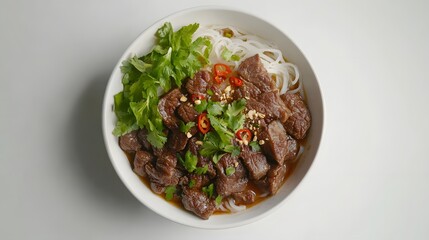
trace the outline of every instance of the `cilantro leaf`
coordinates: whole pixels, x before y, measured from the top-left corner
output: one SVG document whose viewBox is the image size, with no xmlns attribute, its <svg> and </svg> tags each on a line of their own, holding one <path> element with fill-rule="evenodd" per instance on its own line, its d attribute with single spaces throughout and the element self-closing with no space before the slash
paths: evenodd
<svg viewBox="0 0 429 240">
<path fill-rule="evenodd" d="M 207 112 L 212 115 L 215 116 L 221 115 L 223 111 L 223 105 L 218 102 L 216 102 L 209 100 L 208 103 L 207 108 Z"/>
<path fill-rule="evenodd" d="M 249 145 L 251 148 L 253 152 L 257 152 L 261 151 L 261 148 L 258 142 L 257 141 L 253 141 L 249 143 Z"/>
<path fill-rule="evenodd" d="M 194 104 L 194 109 L 199 113 L 201 113 L 205 111 L 207 107 L 208 104 L 206 99 L 202 99 L 200 104 Z"/>
<path fill-rule="evenodd" d="M 214 191 L 214 185 L 212 182 L 211 184 L 205 187 L 202 187 L 202 192 L 204 192 L 210 199 L 213 195 Z"/>
<path fill-rule="evenodd" d="M 244 121 L 245 119 L 245 115 L 241 113 L 245 108 L 246 104 L 246 100 L 245 99 L 241 99 L 235 101 L 228 105 L 228 107 L 226 111 L 225 112 L 225 116 L 228 127 L 234 131 L 235 132 L 239 129 L 243 128 Z"/>
<path fill-rule="evenodd" d="M 196 170 L 197 167 L 196 167 L 198 160 L 197 156 L 192 154 L 189 150 L 185 153 L 185 157 L 184 161 L 179 155 L 179 160 L 180 162 L 186 170 L 190 173 L 191 173 Z"/>
<path fill-rule="evenodd" d="M 211 126 L 213 127 L 219 136 L 223 143 L 230 143 L 232 138 L 234 137 L 234 133 L 227 128 L 227 123 L 222 119 L 217 117 L 210 114 L 207 115 L 210 121 Z"/>
<path fill-rule="evenodd" d="M 218 195 L 215 200 L 216 206 L 219 206 L 222 202 L 222 196 L 220 195 Z"/>
<path fill-rule="evenodd" d="M 229 168 L 228 166 L 225 170 L 225 174 L 228 176 L 229 176 L 235 173 L 235 168 L 231 166 Z"/>
<path fill-rule="evenodd" d="M 227 48 L 225 46 L 223 50 L 221 53 L 221 57 L 226 61 L 239 61 L 240 59 L 241 58 L 237 55 L 233 54 L 234 53 Z"/>
<path fill-rule="evenodd" d="M 208 165 L 203 166 L 205 167 L 196 167 L 195 172 L 195 174 L 202 175 L 206 173 L 207 173 L 208 169 Z"/>
<path fill-rule="evenodd" d="M 195 122 L 189 122 L 185 124 L 183 121 L 179 121 L 179 130 L 184 133 L 190 132 L 189 131 L 190 129 L 195 126 Z"/>
<path fill-rule="evenodd" d="M 191 179 L 189 182 L 188 186 L 190 187 L 188 188 L 191 188 L 195 186 L 196 182 L 194 179 Z"/>
<path fill-rule="evenodd" d="M 176 186 L 173 185 L 171 186 L 166 187 L 165 192 L 165 199 L 168 201 L 172 200 L 173 197 L 175 192 L 176 192 Z"/>
</svg>

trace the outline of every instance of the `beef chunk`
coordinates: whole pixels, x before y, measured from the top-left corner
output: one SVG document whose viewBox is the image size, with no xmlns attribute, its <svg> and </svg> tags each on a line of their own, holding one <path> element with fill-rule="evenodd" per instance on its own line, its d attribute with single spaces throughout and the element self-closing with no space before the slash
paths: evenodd
<svg viewBox="0 0 429 240">
<path fill-rule="evenodd" d="M 198 116 L 198 113 L 190 103 L 183 103 L 185 104 L 181 104 L 178 109 L 178 114 L 181 119 L 186 123 L 191 122 L 196 120 Z"/>
<path fill-rule="evenodd" d="M 143 148 L 147 150 L 151 150 L 151 145 L 147 139 L 147 137 L 148 133 L 146 129 L 142 129 L 140 130 L 139 130 L 137 135 L 138 139 L 140 142 Z"/>
<path fill-rule="evenodd" d="M 134 158 L 133 164 L 134 166 L 133 170 L 137 175 L 145 177 L 147 176 L 144 166 L 148 163 L 152 161 L 154 158 L 154 156 L 150 153 L 146 151 L 140 150 L 138 150 L 135 155 Z"/>
<path fill-rule="evenodd" d="M 296 157 L 299 149 L 299 145 L 297 141 L 292 137 L 289 135 L 287 135 L 287 149 L 285 157 L 285 162 L 292 162 Z"/>
<path fill-rule="evenodd" d="M 280 96 L 277 90 L 274 90 L 276 91 L 263 93 L 262 94 L 258 96 L 258 101 L 263 104 L 266 108 L 266 112 L 269 116 L 279 120 L 283 123 L 287 120 L 290 114 L 290 110 L 286 108 L 286 106 L 280 97 Z"/>
<path fill-rule="evenodd" d="M 161 194 L 165 192 L 166 187 L 160 184 L 153 182 L 152 183 L 151 181 L 150 186 L 153 192 L 157 194 Z"/>
<path fill-rule="evenodd" d="M 192 95 L 193 94 L 197 95 L 206 96 L 206 93 L 208 88 L 211 81 L 211 77 L 208 71 L 198 71 L 194 76 L 194 78 L 188 80 L 185 87 L 186 87 L 187 92 Z"/>
<path fill-rule="evenodd" d="M 225 80 L 220 83 L 216 83 L 211 85 L 210 88 L 212 90 L 213 94 L 211 97 L 211 100 L 215 101 L 219 101 L 223 100 L 224 97 L 221 97 L 225 94 L 225 90 L 229 85 L 230 87 L 229 81 Z"/>
<path fill-rule="evenodd" d="M 244 165 L 248 171 L 249 173 L 249 177 L 252 179 L 258 180 L 267 174 L 268 171 L 270 167 L 266 158 L 265 155 L 260 152 L 254 152 L 250 150 L 247 146 L 245 148 L 243 145 L 243 148 L 239 156 L 242 160 Z"/>
<path fill-rule="evenodd" d="M 260 60 L 258 53 L 252 57 L 248 58 L 241 63 L 238 68 L 238 72 L 242 79 L 253 84 L 262 92 L 269 92 L 275 89 L 274 82 L 270 78 L 267 71 Z"/>
<path fill-rule="evenodd" d="M 177 158 L 172 154 L 166 154 L 159 157 L 156 162 L 156 167 L 151 163 L 147 163 L 145 166 L 145 170 L 151 182 L 159 184 L 164 186 L 173 185 L 177 185 L 179 181 L 179 178 L 183 175 L 181 171 L 176 168 L 177 162 Z"/>
<path fill-rule="evenodd" d="M 243 82 L 243 85 L 234 89 L 234 93 L 232 95 L 234 100 L 235 99 L 240 99 L 244 98 L 257 99 L 257 98 L 261 93 L 261 91 L 253 84 L 249 82 Z"/>
<path fill-rule="evenodd" d="M 256 197 L 256 193 L 251 190 L 247 190 L 242 192 L 237 193 L 233 193 L 232 196 L 234 198 L 236 206 L 237 205 L 250 204 L 254 202 Z"/>
<path fill-rule="evenodd" d="M 169 134 L 167 143 L 168 147 L 174 151 L 178 152 L 184 149 L 185 149 L 186 146 L 188 141 L 188 138 L 185 133 L 181 132 L 179 129 L 175 129 L 169 132 L 171 133 Z"/>
<path fill-rule="evenodd" d="M 289 118 L 284 124 L 286 131 L 296 139 L 301 139 L 305 138 L 307 132 L 310 127 L 311 123 L 311 118 L 310 113 L 305 103 L 301 97 L 298 93 L 294 94 L 283 94 L 281 97 L 285 103 L 287 107 L 291 110 L 291 115 Z"/>
<path fill-rule="evenodd" d="M 282 124 L 278 121 L 273 121 L 264 129 L 259 133 L 259 139 L 262 139 L 266 142 L 262 146 L 262 148 L 266 154 L 272 157 L 277 163 L 281 165 L 284 163 L 286 155 L 288 154 L 288 140 L 286 132 Z"/>
<path fill-rule="evenodd" d="M 177 88 L 172 90 L 166 94 L 159 100 L 158 107 L 159 112 L 162 118 L 165 125 L 170 129 L 177 128 L 178 126 L 179 121 L 175 114 L 175 110 L 179 107 L 180 103 L 180 99 L 182 95 L 183 96 L 179 89 L 178 90 Z"/>
<path fill-rule="evenodd" d="M 196 189 L 200 189 L 210 183 L 210 178 L 206 175 L 190 174 L 186 176 L 184 176 L 180 179 L 179 184 L 183 187 L 187 187 Z M 190 186 L 190 182 L 192 181 L 193 182 L 193 186 Z"/>
<path fill-rule="evenodd" d="M 119 144 L 121 149 L 126 152 L 133 153 L 138 150 L 142 147 L 139 141 L 138 140 L 137 133 L 138 131 L 136 130 L 119 137 Z"/>
<path fill-rule="evenodd" d="M 219 161 L 216 165 L 217 174 L 218 178 L 216 180 L 216 189 L 217 193 L 225 197 L 237 192 L 241 192 L 246 188 L 248 180 L 246 176 L 246 172 L 242 164 L 237 157 L 233 157 L 229 154 L 225 154 Z M 235 172 L 228 176 L 226 173 L 226 168 L 231 167 L 235 169 Z"/>
<path fill-rule="evenodd" d="M 268 177 L 267 180 L 269 187 L 269 191 L 271 195 L 272 195 L 276 194 L 279 189 L 282 185 L 284 179 L 286 175 L 286 169 L 287 171 L 286 165 L 278 165 L 271 167 L 271 168 L 268 173 Z"/>
<path fill-rule="evenodd" d="M 202 192 L 201 191 L 194 188 L 185 188 L 187 187 L 183 188 L 182 197 L 182 203 L 185 209 L 192 212 L 198 216 L 203 219 L 207 219 L 212 215 L 216 208 L 215 206 L 215 202 Z"/>
</svg>

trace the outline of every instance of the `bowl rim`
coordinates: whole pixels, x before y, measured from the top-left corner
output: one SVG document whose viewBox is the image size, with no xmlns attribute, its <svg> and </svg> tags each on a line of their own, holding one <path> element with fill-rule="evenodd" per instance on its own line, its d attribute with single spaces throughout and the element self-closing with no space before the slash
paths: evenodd
<svg viewBox="0 0 429 240">
<path fill-rule="evenodd" d="M 326 114 L 325 107 L 325 102 L 320 84 L 319 78 L 313 68 L 307 57 L 304 53 L 286 33 L 280 29 L 274 24 L 254 14 L 244 10 L 229 6 L 211 5 L 203 5 L 194 7 L 181 9 L 165 16 L 157 20 L 138 34 L 127 47 L 115 65 L 111 73 L 104 92 L 102 108 L 102 131 L 104 144 L 111 163 L 121 181 L 135 198 L 146 207 L 148 208 L 157 214 L 173 222 L 186 226 L 203 229 L 225 229 L 237 227 L 249 224 L 261 219 L 267 216 L 285 204 L 286 200 L 287 201 L 300 185 L 303 185 L 303 181 L 307 179 L 315 160 L 318 158 L 320 148 L 323 142 L 324 137 Z M 112 107 L 107 105 L 112 95 L 107 94 L 113 83 L 114 75 L 115 71 L 119 68 L 122 62 L 121 60 L 125 58 L 136 41 L 138 41 L 145 32 L 149 30 L 170 18 L 185 14 L 191 13 L 195 11 L 200 11 L 204 10 L 223 10 L 236 12 L 256 19 L 272 27 L 285 36 L 297 49 L 307 63 L 316 80 L 315 82 L 317 90 L 320 94 L 320 110 L 321 114 L 320 125 L 320 137 L 315 147 L 315 153 L 314 157 L 305 173 L 300 180 L 291 190 L 288 195 L 266 211 L 258 215 L 247 218 L 243 220 L 232 223 L 211 225 L 200 225 L 190 224 L 162 213 L 150 205 L 144 203 L 140 197 L 133 189 L 133 188 L 119 168 L 112 151 L 107 140 L 110 133 L 107 129 L 107 121 L 105 117 L 106 111 Z"/>
</svg>

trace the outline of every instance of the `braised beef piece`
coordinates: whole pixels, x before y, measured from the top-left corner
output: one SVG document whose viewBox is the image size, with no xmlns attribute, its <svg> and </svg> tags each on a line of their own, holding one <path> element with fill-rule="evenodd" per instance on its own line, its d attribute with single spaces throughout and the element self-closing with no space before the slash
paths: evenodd
<svg viewBox="0 0 429 240">
<path fill-rule="evenodd" d="M 191 188 L 200 189 L 205 186 L 209 185 L 210 181 L 210 179 L 208 175 L 189 174 L 180 178 L 179 183 L 181 186 Z M 192 184 L 190 184 L 191 182 L 192 180 Z"/>
<path fill-rule="evenodd" d="M 158 157 L 155 167 L 152 163 L 147 163 L 145 166 L 145 170 L 151 182 L 159 184 L 165 186 L 174 185 L 178 185 L 179 179 L 183 174 L 181 171 L 176 168 L 177 163 L 177 159 L 175 155 L 171 154 L 166 154 Z"/>
<path fill-rule="evenodd" d="M 285 157 L 285 162 L 293 162 L 293 161 L 296 157 L 298 153 L 299 149 L 299 145 L 297 141 L 292 137 L 289 135 L 287 135 L 287 149 Z"/>
<path fill-rule="evenodd" d="M 288 133 L 297 139 L 301 139 L 305 138 L 307 132 L 310 127 L 311 123 L 311 118 L 310 113 L 305 103 L 301 97 L 298 93 L 294 94 L 283 94 L 281 97 L 285 103 L 287 107 L 291 110 L 291 115 L 288 120 L 284 123 L 287 133 Z"/>
<path fill-rule="evenodd" d="M 119 142 L 120 148 L 124 151 L 129 153 L 133 153 L 138 150 L 142 147 L 138 139 L 137 134 L 138 131 L 136 130 L 119 137 Z"/>
<path fill-rule="evenodd" d="M 254 202 L 256 198 L 256 193 L 251 190 L 247 190 L 242 192 L 237 193 L 233 193 L 232 196 L 234 198 L 236 206 L 237 205 L 250 204 Z"/>
<path fill-rule="evenodd" d="M 209 72 L 205 71 L 198 71 L 194 76 L 194 77 L 188 80 L 185 87 L 187 91 L 190 95 L 197 95 L 204 96 L 205 98 L 207 90 L 211 81 L 211 77 Z"/>
<path fill-rule="evenodd" d="M 194 108 L 189 101 L 188 103 L 181 104 L 178 109 L 178 114 L 181 119 L 186 123 L 195 121 L 197 118 L 199 114 Z"/>
<path fill-rule="evenodd" d="M 270 156 L 279 164 L 283 164 L 285 160 L 286 154 L 287 156 L 289 152 L 288 143 L 288 138 L 285 130 L 282 124 L 278 121 L 272 121 L 265 129 L 262 129 L 259 133 L 258 137 L 266 142 L 261 146 L 265 154 Z"/>
<path fill-rule="evenodd" d="M 207 174 L 208 174 L 210 178 L 212 178 L 216 177 L 216 171 L 213 163 L 209 158 L 201 156 L 201 154 L 199 154 L 199 152 L 201 145 L 196 144 L 196 142 L 199 140 L 195 137 L 192 137 L 188 142 L 188 149 L 190 150 L 192 154 L 197 156 L 198 158 L 197 167 L 203 167 L 207 165 L 208 167 Z"/>
<path fill-rule="evenodd" d="M 176 88 L 167 93 L 159 100 L 158 107 L 159 112 L 163 120 L 163 122 L 167 127 L 171 129 L 176 128 L 178 127 L 179 119 L 176 117 L 175 112 L 178 107 L 179 107 L 180 103 L 180 99 L 183 95 L 180 91 L 180 90 Z"/>
<path fill-rule="evenodd" d="M 166 187 L 160 184 L 153 182 L 152 183 L 151 181 L 150 186 L 153 192 L 157 194 L 161 194 L 165 192 Z"/>
<path fill-rule="evenodd" d="M 183 188 L 182 197 L 182 203 L 185 209 L 192 212 L 198 216 L 203 219 L 207 219 L 212 215 L 216 208 L 215 202 L 211 199 L 205 194 L 201 191 L 195 188 L 189 188 L 185 187 Z"/>
<path fill-rule="evenodd" d="M 211 100 L 214 101 L 220 101 L 224 99 L 222 98 L 226 98 L 222 96 L 225 94 L 225 89 L 230 85 L 228 80 L 224 80 L 220 83 L 214 83 L 211 85 L 210 86 L 211 91 L 212 89 L 213 95 L 211 96 Z"/>
<path fill-rule="evenodd" d="M 272 195 L 276 194 L 279 189 L 282 185 L 284 179 L 286 175 L 286 169 L 287 171 L 286 165 L 278 165 L 271 167 L 272 168 L 268 171 L 267 180 L 270 194 Z"/>
<path fill-rule="evenodd" d="M 242 164 L 237 157 L 233 157 L 228 153 L 222 156 L 222 157 L 216 165 L 217 174 L 218 178 L 216 180 L 216 189 L 217 193 L 225 197 L 237 192 L 241 192 L 246 188 L 248 180 L 246 174 L 246 172 Z M 228 168 L 234 168 L 234 173 L 227 175 L 226 170 Z"/>
<path fill-rule="evenodd" d="M 137 131 L 139 132 L 138 133 L 137 135 L 138 139 L 140 142 L 142 146 L 145 150 L 151 150 L 151 145 L 147 139 L 147 137 L 148 133 L 146 129 L 141 129 Z"/>
<path fill-rule="evenodd" d="M 182 132 L 178 129 L 173 129 L 169 134 L 168 136 L 167 145 L 170 149 L 176 152 L 178 152 L 184 149 L 185 149 L 186 146 L 188 141 L 188 138 L 185 133 Z"/>
<path fill-rule="evenodd" d="M 277 90 L 276 91 L 263 93 L 258 96 L 258 101 L 262 103 L 266 108 L 266 112 L 271 116 L 283 123 L 287 120 L 290 114 L 290 111 L 286 106 L 280 97 L 280 96 Z"/>
<path fill-rule="evenodd" d="M 267 71 L 264 67 L 262 63 L 258 54 L 257 54 L 252 57 L 250 57 L 243 61 L 239 66 L 237 71 L 243 80 L 249 82 L 253 84 L 262 92 L 270 92 L 275 89 L 274 82 L 269 76 Z"/>
<path fill-rule="evenodd" d="M 234 91 L 232 95 L 233 99 L 237 100 L 240 99 L 244 98 L 249 99 L 257 99 L 257 98 L 261 93 L 261 92 L 255 85 L 250 82 L 243 81 L 243 85 L 239 87 L 234 88 Z"/>
<path fill-rule="evenodd" d="M 137 175 L 145 177 L 147 176 L 144 166 L 148 163 L 152 161 L 154 158 L 154 156 L 150 153 L 146 151 L 140 150 L 138 150 L 135 155 L 134 158 L 133 164 L 134 166 L 133 170 Z"/>
<path fill-rule="evenodd" d="M 265 155 L 260 152 L 254 152 L 244 145 L 240 153 L 239 157 L 241 158 L 244 165 L 245 166 L 249 173 L 249 177 L 252 179 L 258 180 L 266 175 L 270 167 L 266 158 Z"/>
</svg>

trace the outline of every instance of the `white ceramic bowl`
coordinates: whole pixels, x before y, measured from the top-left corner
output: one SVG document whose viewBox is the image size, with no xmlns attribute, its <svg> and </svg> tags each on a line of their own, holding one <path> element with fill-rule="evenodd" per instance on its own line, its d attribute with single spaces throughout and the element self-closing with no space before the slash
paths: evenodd
<svg viewBox="0 0 429 240">
<path fill-rule="evenodd" d="M 247 224 L 263 217 L 277 209 L 297 186 L 306 174 L 315 158 L 320 143 L 323 126 L 323 106 L 321 93 L 319 85 L 310 65 L 303 54 L 293 42 L 280 30 L 266 21 L 252 15 L 236 10 L 214 7 L 201 7 L 186 10 L 176 13 L 157 22 L 142 33 L 128 48 L 119 60 L 111 76 L 106 89 L 102 113 L 102 121 L 105 144 L 112 163 L 118 175 L 132 194 L 147 207 L 162 216 L 175 222 L 194 227 L 212 229 L 218 229 L 234 227 Z M 307 139 L 307 146 L 293 174 L 289 178 L 276 195 L 251 208 L 239 213 L 234 214 L 212 215 L 209 220 L 202 220 L 184 209 L 175 206 L 153 193 L 140 180 L 133 172 L 125 155 L 118 145 L 117 138 L 112 135 L 116 120 L 112 107 L 114 94 L 122 90 L 120 66 L 122 61 L 134 55 L 140 56 L 149 52 L 154 44 L 154 32 L 166 22 L 171 22 L 175 28 L 194 23 L 196 18 L 201 25 L 216 24 L 222 24 L 231 25 L 274 42 L 278 45 L 288 60 L 296 64 L 300 71 L 307 97 L 307 101 L 312 115 L 312 124 Z"/>
</svg>

